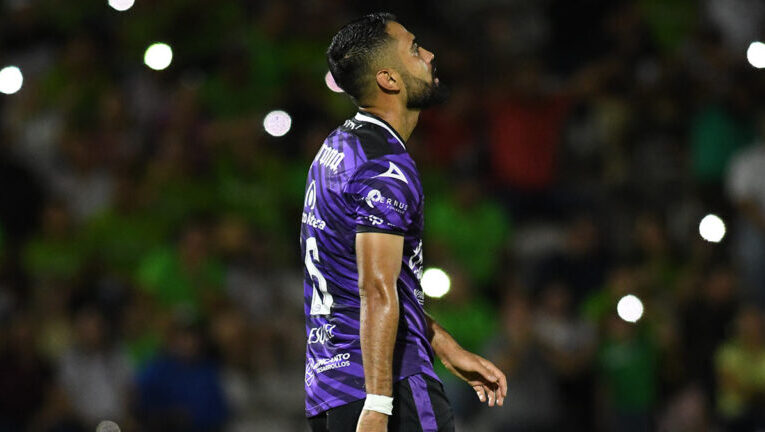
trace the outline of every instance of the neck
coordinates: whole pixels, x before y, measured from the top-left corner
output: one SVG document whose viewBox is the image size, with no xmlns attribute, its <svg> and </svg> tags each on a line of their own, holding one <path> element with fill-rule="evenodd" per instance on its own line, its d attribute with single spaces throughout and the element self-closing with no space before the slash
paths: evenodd
<svg viewBox="0 0 765 432">
<path fill-rule="evenodd" d="M 360 107 L 361 111 L 373 114 L 385 120 L 401 137 L 405 142 L 408 141 L 416 126 L 421 111 L 408 109 L 404 106 L 397 105 L 393 107 L 367 106 Z"/>
</svg>

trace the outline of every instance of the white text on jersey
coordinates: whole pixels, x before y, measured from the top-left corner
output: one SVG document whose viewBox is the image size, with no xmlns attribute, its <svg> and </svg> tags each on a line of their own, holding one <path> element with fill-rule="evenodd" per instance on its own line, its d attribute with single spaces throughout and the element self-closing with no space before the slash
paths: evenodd
<svg viewBox="0 0 765 432">
<path fill-rule="evenodd" d="M 339 165 L 344 158 L 345 154 L 338 151 L 323 143 L 322 146 L 315 158 L 314 161 L 318 160 L 321 165 L 331 169 L 336 172 Z"/>
<path fill-rule="evenodd" d="M 332 324 L 327 323 L 319 327 L 315 327 L 310 329 L 308 340 L 308 344 L 318 343 L 323 345 L 329 340 L 334 337 L 333 330 L 336 326 Z"/>
<path fill-rule="evenodd" d="M 302 215 L 302 223 L 317 229 L 324 230 L 326 227 L 326 222 L 321 219 L 316 217 L 313 213 L 309 213 L 303 212 Z"/>
</svg>

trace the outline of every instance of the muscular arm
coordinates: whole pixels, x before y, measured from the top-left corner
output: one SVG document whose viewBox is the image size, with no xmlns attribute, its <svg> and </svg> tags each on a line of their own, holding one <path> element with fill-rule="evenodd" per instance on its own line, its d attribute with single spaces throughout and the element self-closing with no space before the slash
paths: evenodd
<svg viewBox="0 0 765 432">
<path fill-rule="evenodd" d="M 437 323 L 430 315 L 426 313 L 427 326 L 428 332 L 428 338 L 435 353 L 440 359 L 448 358 L 450 352 L 452 352 L 457 349 L 461 348 L 459 345 L 446 330 Z"/>
<path fill-rule="evenodd" d="M 392 361 L 399 319 L 399 303 L 396 283 L 400 272 L 403 252 L 403 237 L 392 234 L 378 233 L 357 233 L 356 238 L 356 251 L 359 276 L 360 310 L 360 339 L 367 394 L 392 396 Z M 426 316 L 429 340 L 435 352 L 450 371 L 473 387 L 481 401 L 488 401 L 489 406 L 502 405 L 507 392 L 506 376 L 489 361 L 465 350 L 439 325 L 430 316 Z M 357 431 L 370 430 L 387 422 L 387 415 L 364 410 L 359 420 Z"/>
<path fill-rule="evenodd" d="M 360 313 L 360 339 L 367 394 L 392 396 L 392 360 L 399 318 L 399 303 L 397 289 L 397 281 L 401 268 L 403 249 L 403 237 L 394 234 L 374 233 L 357 233 L 356 238 L 356 249 L 359 278 L 359 291 L 361 304 Z"/>
<path fill-rule="evenodd" d="M 466 382 L 473 387 L 481 401 L 488 401 L 489 406 L 502 405 L 507 394 L 507 383 L 505 374 L 498 369 L 493 363 L 473 353 L 468 352 L 459 345 L 446 330 L 437 323 L 430 315 L 426 314 L 428 333 L 428 338 L 435 353 L 450 372 Z"/>
</svg>

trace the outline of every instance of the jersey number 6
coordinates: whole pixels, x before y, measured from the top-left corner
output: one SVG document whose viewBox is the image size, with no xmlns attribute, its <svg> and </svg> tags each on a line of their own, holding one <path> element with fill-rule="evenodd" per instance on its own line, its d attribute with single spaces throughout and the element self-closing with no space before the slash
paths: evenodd
<svg viewBox="0 0 765 432">
<path fill-rule="evenodd" d="M 312 279 L 313 290 L 310 315 L 329 315 L 333 302 L 332 294 L 328 293 L 326 280 L 313 262 L 320 262 L 318 247 L 315 237 L 310 237 L 306 239 L 306 248 L 305 265 L 308 272 Z"/>
</svg>

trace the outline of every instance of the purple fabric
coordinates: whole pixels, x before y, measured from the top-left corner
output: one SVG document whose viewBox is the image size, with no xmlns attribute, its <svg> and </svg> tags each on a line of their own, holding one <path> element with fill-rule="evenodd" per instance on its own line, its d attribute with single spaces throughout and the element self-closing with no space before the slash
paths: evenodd
<svg viewBox="0 0 765 432">
<path fill-rule="evenodd" d="M 434 412 L 427 388 L 427 383 L 421 375 L 414 375 L 408 378 L 418 416 L 424 432 L 437 432 L 438 428 Z"/>
<path fill-rule="evenodd" d="M 306 416 L 311 417 L 329 409 L 365 398 L 365 392 L 359 333 L 360 304 L 355 249 L 356 231 L 370 229 L 404 235 L 404 246 L 401 272 L 397 283 L 401 316 L 404 321 L 399 327 L 395 348 L 393 370 L 395 382 L 416 374 L 424 374 L 437 378 L 433 370 L 433 353 L 427 337 L 426 319 L 423 308 L 424 296 L 420 282 L 423 267 L 422 244 L 424 197 L 418 171 L 414 161 L 396 137 L 385 128 L 368 122 L 350 119 L 330 134 L 321 146 L 308 171 L 301 227 L 301 258 L 304 262 L 304 305 L 307 337 L 305 379 L 306 401 Z M 374 149 L 371 160 L 364 149 Z"/>
</svg>

